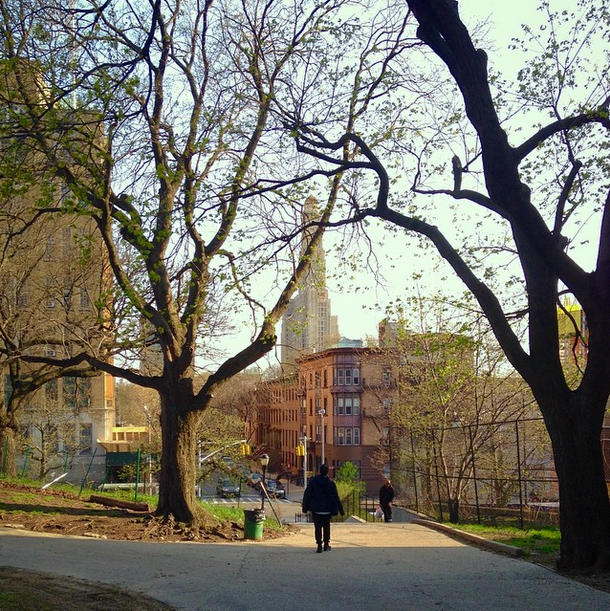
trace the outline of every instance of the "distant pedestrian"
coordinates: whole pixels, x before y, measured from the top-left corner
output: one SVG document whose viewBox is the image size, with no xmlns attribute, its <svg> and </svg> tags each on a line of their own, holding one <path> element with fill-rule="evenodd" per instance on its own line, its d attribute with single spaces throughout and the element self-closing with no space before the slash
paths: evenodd
<svg viewBox="0 0 610 611">
<path fill-rule="evenodd" d="M 383 512 L 384 522 L 392 522 L 392 504 L 395 494 L 394 490 L 389 479 L 386 479 L 385 483 L 381 488 L 379 494 L 379 500 L 380 506 Z"/>
<path fill-rule="evenodd" d="M 303 513 L 312 512 L 318 553 L 331 550 L 330 541 L 330 524 L 332 516 L 339 514 L 344 515 L 344 510 L 338 494 L 336 485 L 328 476 L 328 464 L 321 464 L 319 474 L 310 480 L 303 495 L 302 507 Z"/>
</svg>

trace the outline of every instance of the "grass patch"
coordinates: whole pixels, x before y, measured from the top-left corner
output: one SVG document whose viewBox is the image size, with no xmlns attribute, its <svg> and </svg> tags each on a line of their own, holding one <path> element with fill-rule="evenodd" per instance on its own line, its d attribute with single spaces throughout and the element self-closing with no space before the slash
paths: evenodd
<svg viewBox="0 0 610 611">
<path fill-rule="evenodd" d="M 23 608 L 21 605 L 21 599 L 17 594 L 4 592 L 0 594 L 0 608 L 4 611 L 19 611 Z"/>
<path fill-rule="evenodd" d="M 221 505 L 203 502 L 200 502 L 201 506 L 220 521 L 223 522 L 233 521 L 243 525 L 244 519 L 244 507 L 235 507 L 228 505 Z M 273 514 L 267 511 L 264 526 L 264 527 L 273 530 L 281 531 L 285 528 L 279 525 Z"/>
<path fill-rule="evenodd" d="M 550 566 L 554 564 L 559 554 L 561 538 L 559 528 L 546 525 L 522 530 L 512 526 L 494 526 L 474 524 L 446 524 L 453 528 L 478 535 L 484 538 L 500 542 L 522 549 L 525 555 L 529 560 Z"/>
</svg>

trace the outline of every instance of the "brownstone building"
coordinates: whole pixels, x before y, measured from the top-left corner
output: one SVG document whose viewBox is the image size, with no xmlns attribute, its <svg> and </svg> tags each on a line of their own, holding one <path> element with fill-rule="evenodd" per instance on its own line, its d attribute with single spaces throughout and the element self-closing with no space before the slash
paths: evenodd
<svg viewBox="0 0 610 611">
<path fill-rule="evenodd" d="M 297 359 L 297 374 L 271 381 L 257 391 L 258 413 L 256 443 L 271 455 L 271 470 L 279 472 L 289 473 L 295 481 L 302 482 L 305 465 L 309 476 L 316 472 L 324 461 L 328 464 L 333 476 L 345 462 L 352 462 L 358 469 L 369 494 L 377 495 L 386 468 L 378 450 L 386 441 L 389 428 L 388 411 L 392 395 L 398 391 L 394 371 L 381 351 L 373 348 L 363 348 L 359 342 L 340 342 L 338 346 Z M 299 450 L 300 446 L 306 453 L 303 457 Z"/>
</svg>

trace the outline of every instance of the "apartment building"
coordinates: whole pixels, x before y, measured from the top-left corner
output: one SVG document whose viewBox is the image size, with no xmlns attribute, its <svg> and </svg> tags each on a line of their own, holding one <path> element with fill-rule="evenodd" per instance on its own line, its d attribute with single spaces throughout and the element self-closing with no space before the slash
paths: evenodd
<svg viewBox="0 0 610 611">
<path fill-rule="evenodd" d="M 343 342 L 334 347 L 302 357 L 297 360 L 297 372 L 293 375 L 267 382 L 256 392 L 259 409 L 255 444 L 264 446 L 272 458 L 271 469 L 290 474 L 295 481 L 302 482 L 304 466 L 309 477 L 316 472 L 324 461 L 329 465 L 332 477 L 345 462 L 352 462 L 358 469 L 369 494 L 377 494 L 387 468 L 384 462 L 384 453 L 379 451 L 387 441 L 389 430 L 388 412 L 392 397 L 398 390 L 394 369 L 379 349 L 362 347 L 361 342 Z"/>
<path fill-rule="evenodd" d="M 0 129 L 2 133 L 0 185 L 1 200 L 0 265 L 1 312 L 5 347 L 14 355 L 23 354 L 54 359 L 69 358 L 84 348 L 99 349 L 110 334 L 109 299 L 111 284 L 106 252 L 91 219 L 85 214 L 79 214 L 77 204 L 61 179 L 46 174 L 44 160 L 23 135 L 15 132 L 15 119 L 20 112 L 19 90 L 12 70 L 19 69 L 21 78 L 30 78 L 32 97 L 39 96 L 42 106 L 46 92 L 42 76 L 35 65 L 22 62 L 18 65 L 0 61 L 0 104 L 3 108 Z M 103 475 L 104 452 L 96 440 L 111 438 L 114 421 L 114 380 L 110 375 L 54 377 L 51 364 L 22 364 L 18 374 L 7 360 L 0 362 L 0 391 L 4 400 L 1 408 L 6 410 L 12 397 L 14 381 L 28 374 L 49 374 L 44 385 L 28 397 L 17 417 L 26 448 L 19 466 L 22 473 L 37 476 L 41 470 L 68 471 L 67 479 L 79 480 L 86 473 Z M 66 153 L 66 163 L 78 164 Z M 75 112 L 66 107 L 65 113 Z"/>
</svg>

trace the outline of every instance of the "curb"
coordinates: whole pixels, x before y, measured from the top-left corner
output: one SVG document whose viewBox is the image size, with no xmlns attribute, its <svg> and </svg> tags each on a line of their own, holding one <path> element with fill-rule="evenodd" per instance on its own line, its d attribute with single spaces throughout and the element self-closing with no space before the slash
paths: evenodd
<svg viewBox="0 0 610 611">
<path fill-rule="evenodd" d="M 525 553 L 522 549 L 506 544 L 488 539 L 475 534 L 469 533 L 429 520 L 415 518 L 412 523 L 424 526 L 455 537 L 461 539 L 471 542 L 494 551 L 516 557 L 524 557 Z"/>
</svg>

